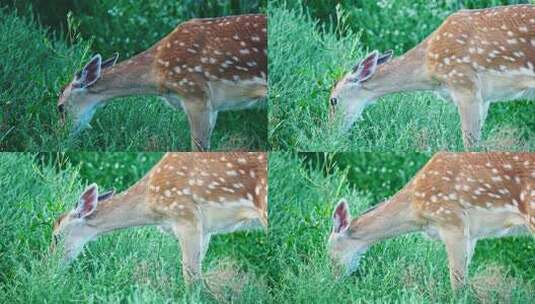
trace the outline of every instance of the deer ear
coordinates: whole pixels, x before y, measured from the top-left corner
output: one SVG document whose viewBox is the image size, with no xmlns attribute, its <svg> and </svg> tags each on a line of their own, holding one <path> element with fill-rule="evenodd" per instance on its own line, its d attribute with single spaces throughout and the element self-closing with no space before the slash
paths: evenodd
<svg viewBox="0 0 535 304">
<path fill-rule="evenodd" d="M 94 183 L 87 187 L 81 195 L 78 202 L 74 213 L 77 218 L 83 218 L 88 216 L 93 213 L 96 208 L 98 201 L 98 186 Z"/>
<path fill-rule="evenodd" d="M 115 189 L 112 188 L 111 190 L 104 193 L 98 195 L 98 202 L 106 200 L 112 197 L 115 193 Z"/>
<path fill-rule="evenodd" d="M 333 232 L 336 233 L 342 233 L 348 230 L 350 221 L 351 221 L 351 218 L 348 205 L 346 199 L 341 199 L 335 208 L 333 214 Z"/>
<path fill-rule="evenodd" d="M 116 52 L 110 58 L 102 62 L 101 67 L 101 69 L 105 69 L 106 68 L 111 67 L 116 64 L 117 60 L 118 60 L 119 54 L 120 53 Z"/>
<path fill-rule="evenodd" d="M 77 75 L 77 82 L 80 83 L 81 87 L 85 88 L 90 86 L 96 82 L 100 78 L 101 74 L 101 69 L 102 59 L 100 54 L 95 55 Z"/>
<path fill-rule="evenodd" d="M 389 50 L 384 53 L 380 55 L 377 61 L 377 65 L 380 65 L 387 62 L 391 60 L 393 56 L 393 50 Z"/>
<path fill-rule="evenodd" d="M 375 50 L 367 56 L 367 57 L 354 67 L 353 71 L 354 73 L 354 80 L 360 83 L 364 82 L 372 77 L 376 70 L 378 63 L 379 55 L 378 51 Z"/>
</svg>

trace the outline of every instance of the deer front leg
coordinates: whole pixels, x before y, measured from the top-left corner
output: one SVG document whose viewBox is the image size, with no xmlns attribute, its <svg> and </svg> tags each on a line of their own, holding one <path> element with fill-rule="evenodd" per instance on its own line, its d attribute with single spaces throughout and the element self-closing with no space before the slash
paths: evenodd
<svg viewBox="0 0 535 304">
<path fill-rule="evenodd" d="M 207 233 L 203 235 L 201 251 L 201 258 L 200 256 L 201 261 L 203 260 L 206 255 L 207 251 L 209 247 L 209 245 L 211 238 L 211 234 Z"/>
<path fill-rule="evenodd" d="M 477 93 L 475 88 L 462 88 L 452 90 L 452 97 L 457 106 L 460 117 L 464 145 L 465 149 L 470 150 L 480 142 L 481 136 L 481 130 L 488 111 L 488 105 L 485 104 L 481 98 L 480 94 Z"/>
<path fill-rule="evenodd" d="M 441 238 L 445 245 L 448 257 L 449 265 L 450 281 L 452 289 L 456 291 L 465 286 L 466 277 L 470 261 L 473 254 L 474 248 L 476 242 L 469 239 L 465 234 L 463 230 L 456 227 L 444 227 L 439 230 Z"/>
<path fill-rule="evenodd" d="M 201 273 L 201 269 L 203 254 L 203 235 L 202 230 L 197 227 L 182 225 L 174 225 L 173 230 L 175 235 L 178 239 L 180 244 L 182 255 L 182 270 L 185 281 L 188 286 L 191 286 L 200 283 L 202 278 Z"/>
<path fill-rule="evenodd" d="M 193 103 L 186 105 L 186 111 L 188 118 L 190 127 L 191 139 L 192 151 L 206 151 L 210 149 L 210 140 L 213 129 L 216 123 L 217 117 L 218 112 L 203 106 Z"/>
</svg>

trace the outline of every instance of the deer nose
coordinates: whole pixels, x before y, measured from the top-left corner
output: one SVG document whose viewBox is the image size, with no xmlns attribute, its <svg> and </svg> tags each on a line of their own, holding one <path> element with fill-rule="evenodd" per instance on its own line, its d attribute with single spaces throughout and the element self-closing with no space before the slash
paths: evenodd
<svg viewBox="0 0 535 304">
<path fill-rule="evenodd" d="M 61 104 L 57 106 L 57 109 L 59 113 L 64 113 L 64 106 L 65 105 Z"/>
<path fill-rule="evenodd" d="M 337 98 L 334 98 L 334 97 L 330 99 L 330 103 L 332 106 L 336 106 L 337 104 Z"/>
</svg>

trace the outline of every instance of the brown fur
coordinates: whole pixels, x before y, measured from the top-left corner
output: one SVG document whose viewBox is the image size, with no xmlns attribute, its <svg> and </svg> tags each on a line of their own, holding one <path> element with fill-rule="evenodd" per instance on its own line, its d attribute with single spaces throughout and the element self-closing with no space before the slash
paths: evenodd
<svg viewBox="0 0 535 304">
<path fill-rule="evenodd" d="M 251 200 L 255 207 L 262 211 L 260 215 L 264 216 L 267 210 L 267 177 L 266 158 L 264 153 L 207 153 L 190 155 L 190 153 L 171 153 L 166 155 L 148 176 L 149 201 L 154 211 L 174 214 L 178 216 L 191 216 L 188 210 L 194 209 L 196 205 L 215 204 L 223 206 L 228 202 L 237 202 L 241 199 Z"/>
<path fill-rule="evenodd" d="M 430 37 L 427 55 L 427 67 L 431 74 L 441 81 L 461 84 L 473 82 L 476 74 L 488 70 L 504 71 L 525 68 L 533 69 L 533 62 L 535 62 L 535 6 L 529 5 L 518 5 L 516 6 L 499 7 L 477 10 L 468 10 L 460 11 L 447 18 L 444 22 Z"/>
<path fill-rule="evenodd" d="M 175 91 L 182 96 L 191 96 L 197 99 L 205 99 L 209 94 L 206 82 L 225 80 L 237 82 L 255 77 L 267 79 L 267 49 L 266 18 L 262 15 L 242 15 L 228 17 L 204 19 L 194 19 L 180 25 L 171 33 L 154 46 L 157 60 L 153 63 L 161 85 L 165 90 Z"/>
<path fill-rule="evenodd" d="M 528 227 L 535 233 L 535 155 L 528 153 L 437 153 L 413 179 L 404 191 L 410 193 L 410 198 L 406 199 L 413 201 L 414 208 L 418 209 L 423 217 L 427 217 L 443 221 L 462 221 L 463 210 L 467 208 L 480 208 L 492 211 L 493 208 L 504 208 L 509 207 L 514 209 L 525 218 Z"/>
</svg>

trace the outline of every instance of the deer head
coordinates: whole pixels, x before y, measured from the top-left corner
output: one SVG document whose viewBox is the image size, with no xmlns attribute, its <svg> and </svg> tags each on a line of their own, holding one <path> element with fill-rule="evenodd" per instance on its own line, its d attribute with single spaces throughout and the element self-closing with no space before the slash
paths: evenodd
<svg viewBox="0 0 535 304">
<path fill-rule="evenodd" d="M 387 62 L 392 58 L 393 52 L 392 50 L 380 55 L 378 51 L 374 51 L 366 56 L 366 58 L 361 61 L 348 73 L 339 81 L 335 85 L 332 91 L 329 99 L 330 115 L 330 120 L 332 121 L 340 119 L 343 131 L 346 132 L 361 115 L 364 108 L 378 97 L 378 95 L 369 84 L 377 70 L 378 66 Z"/>
<path fill-rule="evenodd" d="M 84 190 L 74 208 L 69 212 L 63 214 L 55 221 L 53 229 L 53 238 L 51 246 L 51 250 L 54 252 L 61 240 L 63 247 L 62 255 L 65 262 L 71 262 L 80 252 L 85 244 L 97 235 L 98 231 L 86 222 L 93 216 L 99 202 L 103 201 L 112 197 L 115 193 L 114 189 L 100 195 L 98 193 L 98 188 L 96 184 L 92 184 Z"/>
<path fill-rule="evenodd" d="M 66 114 L 70 115 L 73 119 L 74 123 L 74 133 L 77 133 L 88 126 L 91 119 L 101 101 L 105 100 L 106 96 L 97 90 L 91 90 L 94 86 L 101 78 L 103 70 L 114 65 L 117 61 L 119 53 L 115 53 L 112 57 L 103 62 L 100 54 L 95 55 L 84 67 L 83 69 L 75 74 L 73 80 L 62 89 L 59 96 L 57 109 L 61 116 L 62 123 L 65 119 Z"/>
<path fill-rule="evenodd" d="M 354 236 L 351 225 L 351 217 L 347 201 L 342 198 L 335 208 L 332 216 L 333 224 L 332 230 L 328 240 L 328 252 L 331 259 L 336 268 L 336 273 L 348 275 L 356 271 L 359 264 L 360 258 L 370 245 L 368 241 L 362 240 Z"/>
</svg>

